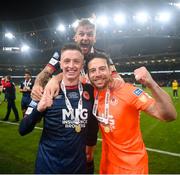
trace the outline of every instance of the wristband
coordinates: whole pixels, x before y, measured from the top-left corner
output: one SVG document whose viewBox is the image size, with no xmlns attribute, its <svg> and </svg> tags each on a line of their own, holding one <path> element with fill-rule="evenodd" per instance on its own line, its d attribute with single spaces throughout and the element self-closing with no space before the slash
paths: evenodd
<svg viewBox="0 0 180 175">
<path fill-rule="evenodd" d="M 53 56 L 52 57 L 49 61 L 48 65 L 49 65 L 56 70 L 58 70 L 60 68 L 59 61 L 60 57 L 58 52 L 54 52 Z"/>
</svg>

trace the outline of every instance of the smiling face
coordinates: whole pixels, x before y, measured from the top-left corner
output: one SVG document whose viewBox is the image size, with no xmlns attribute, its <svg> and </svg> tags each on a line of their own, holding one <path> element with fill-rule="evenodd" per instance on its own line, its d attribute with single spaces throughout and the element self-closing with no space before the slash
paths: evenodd
<svg viewBox="0 0 180 175">
<path fill-rule="evenodd" d="M 90 52 L 92 47 L 95 43 L 96 41 L 96 37 L 95 28 L 92 26 L 87 24 L 85 25 L 81 25 L 77 28 L 76 33 L 74 39 L 77 44 L 78 44 L 81 49 L 83 54 L 85 55 L 89 53 Z"/>
<path fill-rule="evenodd" d="M 110 81 L 111 76 L 111 72 L 106 60 L 102 58 L 93 58 L 88 64 L 88 72 L 89 78 L 90 80 L 92 85 L 99 89 L 103 89 L 107 87 Z"/>
<path fill-rule="evenodd" d="M 80 51 L 76 50 L 66 50 L 62 52 L 61 57 L 60 65 L 63 72 L 63 80 L 66 82 L 77 82 L 79 79 L 80 72 L 83 66 L 83 56 Z"/>
</svg>

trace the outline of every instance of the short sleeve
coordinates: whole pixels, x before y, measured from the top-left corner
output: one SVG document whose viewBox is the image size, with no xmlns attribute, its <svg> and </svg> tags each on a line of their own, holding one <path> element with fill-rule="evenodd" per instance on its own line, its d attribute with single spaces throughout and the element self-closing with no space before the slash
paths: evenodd
<svg viewBox="0 0 180 175">
<path fill-rule="evenodd" d="M 145 111 L 143 110 L 145 110 L 151 105 L 155 103 L 155 99 L 152 98 L 149 94 L 145 92 L 141 89 L 139 88 L 135 88 L 133 91 L 133 97 L 132 103 L 136 108 L 136 109 Z"/>
</svg>

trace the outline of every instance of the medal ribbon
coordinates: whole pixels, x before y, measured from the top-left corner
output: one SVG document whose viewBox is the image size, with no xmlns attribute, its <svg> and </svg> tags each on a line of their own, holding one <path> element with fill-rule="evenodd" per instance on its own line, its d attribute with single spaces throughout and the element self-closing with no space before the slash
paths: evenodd
<svg viewBox="0 0 180 175">
<path fill-rule="evenodd" d="M 81 76 L 85 77 L 86 73 L 85 75 L 85 72 L 83 68 L 81 71 Z"/>
<path fill-rule="evenodd" d="M 30 83 L 31 79 L 29 79 L 28 82 L 26 80 L 24 81 L 25 87 L 29 87 L 28 86 Z"/>
<path fill-rule="evenodd" d="M 97 115 L 98 105 L 98 92 L 95 98 L 94 104 L 93 107 L 93 115 L 97 117 L 95 118 L 97 118 L 99 122 L 104 123 L 106 125 L 108 124 L 109 110 L 109 105 L 110 93 L 109 89 L 107 89 L 105 97 L 105 104 L 104 115 L 105 115 L 104 117 L 100 116 Z"/>
<path fill-rule="evenodd" d="M 65 86 L 63 79 L 61 83 L 61 88 L 65 96 L 65 102 L 66 106 L 71 113 L 71 114 L 74 118 L 74 121 L 77 126 L 79 123 L 80 123 L 78 114 L 77 116 L 74 116 L 73 109 L 71 104 L 67 96 L 67 94 Z M 79 81 L 78 85 L 79 95 L 80 93 L 80 98 L 78 104 L 78 109 L 80 116 L 82 112 L 82 105 L 83 107 L 82 102 L 82 98 L 83 88 L 81 83 Z"/>
</svg>

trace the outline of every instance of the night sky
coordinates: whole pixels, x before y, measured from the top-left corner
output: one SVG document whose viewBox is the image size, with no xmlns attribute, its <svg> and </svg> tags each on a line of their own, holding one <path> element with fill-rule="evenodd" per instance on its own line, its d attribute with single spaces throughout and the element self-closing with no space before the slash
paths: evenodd
<svg viewBox="0 0 180 175">
<path fill-rule="evenodd" d="M 82 7 L 93 4 L 101 2 L 109 2 L 106 0 L 60 0 L 3 0 L 2 2 L 1 0 L 0 11 L 0 21 L 6 21 L 19 20 L 30 19 L 42 16 L 47 15 L 58 12 L 62 10 L 67 10 L 75 8 Z"/>
</svg>

